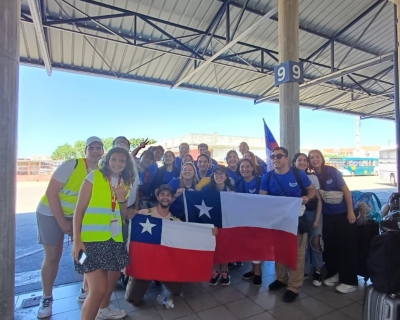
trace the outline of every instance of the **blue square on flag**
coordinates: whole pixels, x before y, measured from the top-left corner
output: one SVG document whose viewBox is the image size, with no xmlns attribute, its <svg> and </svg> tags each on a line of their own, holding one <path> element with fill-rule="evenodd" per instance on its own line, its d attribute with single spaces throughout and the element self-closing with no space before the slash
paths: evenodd
<svg viewBox="0 0 400 320">
<path fill-rule="evenodd" d="M 133 241 L 151 244 L 161 244 L 162 223 L 162 219 L 154 218 L 148 215 L 137 214 L 132 218 L 131 225 L 131 241 Z"/>
<path fill-rule="evenodd" d="M 221 205 L 220 192 L 189 191 L 185 191 L 184 198 L 185 196 L 185 207 L 186 217 L 188 222 L 203 223 L 213 224 L 213 225 L 221 229 L 222 225 L 222 216 Z"/>
</svg>

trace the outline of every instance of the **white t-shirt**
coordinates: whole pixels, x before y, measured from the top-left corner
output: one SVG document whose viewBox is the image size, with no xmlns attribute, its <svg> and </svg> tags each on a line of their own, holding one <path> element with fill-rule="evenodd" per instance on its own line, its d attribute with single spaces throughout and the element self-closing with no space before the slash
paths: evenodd
<svg viewBox="0 0 400 320">
<path fill-rule="evenodd" d="M 308 177 L 315 189 L 320 189 L 320 186 L 319 181 L 317 176 L 313 174 L 310 174 L 306 176 L 308 176 Z"/>
<path fill-rule="evenodd" d="M 72 160 L 68 160 L 60 165 L 54 172 L 52 176 L 52 178 L 64 184 L 66 184 L 74 171 L 76 165 L 78 160 L 76 159 L 70 159 Z M 47 216 L 53 216 L 53 214 L 48 206 L 45 205 L 40 201 L 36 210 L 37 212 L 38 213 Z"/>
</svg>

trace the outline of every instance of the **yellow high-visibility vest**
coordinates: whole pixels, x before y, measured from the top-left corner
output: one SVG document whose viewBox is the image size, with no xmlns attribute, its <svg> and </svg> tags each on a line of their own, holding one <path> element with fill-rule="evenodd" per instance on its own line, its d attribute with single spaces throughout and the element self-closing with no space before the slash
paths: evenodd
<svg viewBox="0 0 400 320">
<path fill-rule="evenodd" d="M 91 198 L 83 217 L 81 231 L 81 240 L 84 242 L 103 242 L 112 238 L 115 242 L 123 242 L 122 229 L 122 222 L 118 200 L 116 203 L 115 212 L 112 212 L 112 196 L 109 182 L 99 170 L 93 170 L 93 181 Z M 116 236 L 112 237 L 111 230 L 111 219 L 118 219 L 118 224 L 120 231 Z"/>
<path fill-rule="evenodd" d="M 72 173 L 67 182 L 58 194 L 60 199 L 62 210 L 65 216 L 72 216 L 74 212 L 76 205 L 78 197 L 79 191 L 83 182 L 87 175 L 87 171 L 85 161 L 83 158 L 79 158 L 75 167 Z M 48 200 L 46 194 L 41 198 L 41 203 L 48 207 L 49 207 Z"/>
</svg>

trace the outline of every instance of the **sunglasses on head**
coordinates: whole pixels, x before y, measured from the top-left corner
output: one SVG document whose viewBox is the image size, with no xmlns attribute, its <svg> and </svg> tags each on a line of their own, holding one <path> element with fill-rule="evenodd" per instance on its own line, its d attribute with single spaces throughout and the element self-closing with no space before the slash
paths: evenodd
<svg viewBox="0 0 400 320">
<path fill-rule="evenodd" d="M 270 159 L 273 160 L 276 158 L 279 160 L 283 158 L 284 157 L 286 157 L 286 155 L 282 154 L 272 154 L 271 156 L 270 154 Z"/>
</svg>

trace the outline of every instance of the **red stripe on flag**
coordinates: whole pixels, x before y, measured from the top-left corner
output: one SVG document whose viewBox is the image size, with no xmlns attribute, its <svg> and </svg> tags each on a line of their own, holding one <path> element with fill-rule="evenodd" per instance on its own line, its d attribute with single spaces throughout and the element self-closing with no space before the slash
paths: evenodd
<svg viewBox="0 0 400 320">
<path fill-rule="evenodd" d="M 251 227 L 235 227 L 231 228 L 224 228 L 218 229 L 218 234 L 216 237 L 216 247 L 214 259 L 214 263 L 223 263 L 239 261 L 251 261 L 255 260 L 268 261 L 275 261 L 283 263 L 292 269 L 296 269 L 297 253 L 297 236 L 284 231 L 271 229 Z"/>
<path fill-rule="evenodd" d="M 214 251 L 206 251 L 179 249 L 158 245 L 136 242 L 131 241 L 129 249 L 130 263 L 126 268 L 126 274 L 138 279 L 174 282 L 200 282 L 209 281 L 212 269 L 214 255 Z"/>
</svg>

